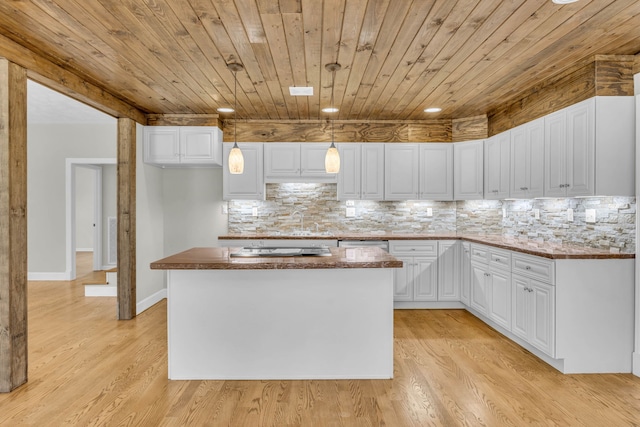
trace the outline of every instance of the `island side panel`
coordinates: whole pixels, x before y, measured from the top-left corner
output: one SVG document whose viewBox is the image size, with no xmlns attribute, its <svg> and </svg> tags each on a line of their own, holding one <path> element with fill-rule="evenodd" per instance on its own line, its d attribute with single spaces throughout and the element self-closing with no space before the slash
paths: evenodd
<svg viewBox="0 0 640 427">
<path fill-rule="evenodd" d="M 258 270 L 168 270 L 168 311 L 169 379 L 387 379 L 393 377 L 393 269 L 368 269 Z"/>
</svg>

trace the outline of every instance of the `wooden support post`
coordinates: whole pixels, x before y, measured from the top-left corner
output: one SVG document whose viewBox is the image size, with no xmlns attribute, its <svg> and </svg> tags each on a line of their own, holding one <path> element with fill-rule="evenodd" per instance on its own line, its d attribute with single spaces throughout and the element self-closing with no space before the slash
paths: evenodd
<svg viewBox="0 0 640 427">
<path fill-rule="evenodd" d="M 136 314 L 136 124 L 131 118 L 118 118 L 117 177 L 118 194 L 117 201 L 117 265 L 118 299 L 118 319 L 123 320 L 132 319 Z"/>
<path fill-rule="evenodd" d="M 0 57 L 0 392 L 8 392 L 27 382 L 27 210 L 26 129 L 27 124 L 26 95 L 27 74 L 25 69 Z"/>
</svg>

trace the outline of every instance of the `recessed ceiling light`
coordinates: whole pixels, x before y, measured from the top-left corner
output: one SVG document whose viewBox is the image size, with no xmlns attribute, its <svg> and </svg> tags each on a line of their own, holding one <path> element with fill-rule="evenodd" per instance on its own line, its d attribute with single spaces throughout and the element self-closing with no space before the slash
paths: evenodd
<svg viewBox="0 0 640 427">
<path fill-rule="evenodd" d="M 289 87 L 290 95 L 293 96 L 313 96 L 313 87 Z"/>
<path fill-rule="evenodd" d="M 425 109 L 424 112 L 429 113 L 436 113 L 442 111 L 442 109 L 438 107 L 430 107 Z"/>
<path fill-rule="evenodd" d="M 577 0 L 552 0 L 553 3 L 562 5 L 564 4 L 568 4 L 573 3 L 579 1 Z"/>
<path fill-rule="evenodd" d="M 230 113 L 234 112 L 234 109 L 229 107 L 221 107 L 217 109 L 218 112 L 223 113 Z"/>
<path fill-rule="evenodd" d="M 335 107 L 327 107 L 322 109 L 322 112 L 329 113 L 334 113 L 339 111 L 339 109 Z"/>
</svg>

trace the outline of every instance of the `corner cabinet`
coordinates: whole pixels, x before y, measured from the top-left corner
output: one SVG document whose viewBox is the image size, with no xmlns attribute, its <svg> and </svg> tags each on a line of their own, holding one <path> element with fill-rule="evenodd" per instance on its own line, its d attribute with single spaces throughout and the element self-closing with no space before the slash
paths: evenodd
<svg viewBox="0 0 640 427">
<path fill-rule="evenodd" d="M 483 161 L 484 151 L 484 140 L 478 140 L 474 141 L 462 142 L 453 143 L 454 149 L 454 200 L 476 200 L 483 199 L 483 185 L 484 165 Z"/>
<path fill-rule="evenodd" d="M 510 153 L 511 157 L 510 166 L 510 188 L 509 195 L 513 198 L 530 198 L 542 197 L 544 194 L 544 155 L 545 125 L 544 118 L 541 118 L 517 127 L 511 130 L 511 142 Z"/>
<path fill-rule="evenodd" d="M 206 126 L 201 127 L 191 126 L 182 127 L 174 126 L 144 126 L 143 137 L 144 162 L 152 165 L 164 167 L 218 167 L 222 165 L 222 133 L 219 128 Z"/>
<path fill-rule="evenodd" d="M 394 269 L 394 301 L 437 301 L 437 270 L 438 242 L 435 240 L 431 241 L 389 241 L 389 253 L 400 259 L 403 263 L 403 269 Z"/>
<path fill-rule="evenodd" d="M 511 131 L 506 131 L 487 139 L 484 144 L 484 199 L 503 199 L 509 197 L 510 159 Z"/>
<path fill-rule="evenodd" d="M 228 166 L 228 161 L 229 153 L 233 147 L 233 143 L 223 143 L 223 200 L 264 200 L 265 196 L 265 187 L 263 175 L 263 143 L 238 143 L 244 158 L 244 170 L 243 174 L 230 174 Z"/>
<path fill-rule="evenodd" d="M 384 143 L 342 143 L 337 145 L 340 153 L 341 165 L 338 175 L 338 181 L 337 192 L 338 200 L 383 200 L 384 196 Z"/>
</svg>

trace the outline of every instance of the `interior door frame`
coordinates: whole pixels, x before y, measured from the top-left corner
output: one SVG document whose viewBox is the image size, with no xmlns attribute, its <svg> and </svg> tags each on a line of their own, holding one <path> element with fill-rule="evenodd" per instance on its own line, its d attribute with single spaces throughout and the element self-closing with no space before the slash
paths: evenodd
<svg viewBox="0 0 640 427">
<path fill-rule="evenodd" d="M 67 158 L 65 167 L 66 197 L 66 246 L 66 275 L 69 280 L 75 280 L 76 276 L 76 243 L 75 239 L 76 229 L 75 213 L 76 197 L 76 180 L 75 167 L 80 166 L 95 169 L 100 171 L 96 175 L 96 194 L 94 208 L 94 220 L 96 221 L 94 229 L 94 269 L 98 270 L 102 269 L 102 172 L 102 165 L 117 165 L 117 159 L 113 158 Z"/>
</svg>

